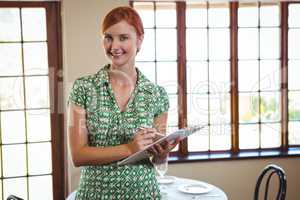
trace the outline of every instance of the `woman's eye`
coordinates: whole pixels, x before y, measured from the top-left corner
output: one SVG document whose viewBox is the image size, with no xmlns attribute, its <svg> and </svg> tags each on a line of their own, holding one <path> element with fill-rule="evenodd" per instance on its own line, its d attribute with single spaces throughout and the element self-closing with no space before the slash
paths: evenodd
<svg viewBox="0 0 300 200">
<path fill-rule="evenodd" d="M 108 36 L 106 36 L 103 38 L 107 41 L 112 41 L 112 37 Z"/>
<path fill-rule="evenodd" d="M 128 37 L 126 36 L 120 36 L 120 41 L 124 41 L 128 39 Z"/>
</svg>

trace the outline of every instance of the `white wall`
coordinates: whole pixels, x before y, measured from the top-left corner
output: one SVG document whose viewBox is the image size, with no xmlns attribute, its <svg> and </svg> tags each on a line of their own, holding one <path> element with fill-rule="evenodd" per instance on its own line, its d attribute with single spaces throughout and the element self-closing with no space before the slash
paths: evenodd
<svg viewBox="0 0 300 200">
<path fill-rule="evenodd" d="M 63 28 L 63 43 L 64 73 L 65 99 L 67 99 L 68 92 L 72 83 L 77 77 L 88 74 L 95 73 L 103 64 L 107 62 L 100 43 L 100 23 L 103 17 L 108 11 L 114 7 L 122 5 L 128 5 L 128 1 L 112 0 L 63 0 L 62 12 Z M 222 188 L 228 195 L 229 199 L 236 200 L 242 200 L 251 199 L 253 194 L 255 182 L 258 175 L 265 165 L 270 162 L 279 164 L 284 167 L 287 172 L 288 178 L 288 189 L 287 200 L 296 200 L 300 199 L 300 192 L 297 188 L 300 184 L 300 176 L 298 172 L 300 168 L 300 158 L 282 158 L 280 159 L 229 161 L 221 161 L 203 162 L 184 164 L 174 164 L 170 165 L 169 174 L 177 176 L 192 178 L 209 182 Z M 70 189 L 74 190 L 77 186 L 80 174 L 78 169 L 74 169 L 69 162 L 69 179 Z"/>
</svg>

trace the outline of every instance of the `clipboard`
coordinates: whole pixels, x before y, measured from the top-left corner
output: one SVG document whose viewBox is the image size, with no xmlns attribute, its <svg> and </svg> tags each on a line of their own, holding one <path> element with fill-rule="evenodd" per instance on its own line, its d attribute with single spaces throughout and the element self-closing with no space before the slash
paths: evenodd
<svg viewBox="0 0 300 200">
<path fill-rule="evenodd" d="M 172 143 L 173 142 L 178 138 L 181 140 L 204 128 L 206 126 L 202 125 L 196 125 L 198 126 L 194 126 L 182 129 L 179 129 L 165 136 L 160 138 L 151 144 L 147 146 L 144 150 L 141 150 L 122 160 L 117 162 L 117 165 L 120 165 L 131 164 L 146 158 L 150 156 L 148 152 L 148 150 L 156 144 L 160 144 L 167 141 Z"/>
</svg>

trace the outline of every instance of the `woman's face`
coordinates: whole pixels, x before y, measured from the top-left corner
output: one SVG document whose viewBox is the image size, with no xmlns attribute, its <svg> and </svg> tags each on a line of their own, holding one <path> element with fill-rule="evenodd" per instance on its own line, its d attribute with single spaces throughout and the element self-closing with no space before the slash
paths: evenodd
<svg viewBox="0 0 300 200">
<path fill-rule="evenodd" d="M 126 21 L 122 21 L 118 23 L 111 26 L 105 30 L 103 43 L 105 52 L 108 58 L 112 61 L 112 65 L 116 67 L 121 67 L 125 65 L 133 65 L 134 67 L 135 62 L 135 58 L 137 51 L 140 47 L 142 42 L 142 38 L 137 36 L 136 30 L 133 26 L 129 24 Z"/>
</svg>

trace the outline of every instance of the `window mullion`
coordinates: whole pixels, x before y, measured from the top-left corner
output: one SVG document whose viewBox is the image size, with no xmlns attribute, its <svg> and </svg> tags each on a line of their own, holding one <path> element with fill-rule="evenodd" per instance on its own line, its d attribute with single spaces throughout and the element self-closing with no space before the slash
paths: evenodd
<svg viewBox="0 0 300 200">
<path fill-rule="evenodd" d="M 230 77 L 231 87 L 230 91 L 231 101 L 231 124 L 232 130 L 231 128 L 232 134 L 231 140 L 232 144 L 232 151 L 236 153 L 239 149 L 239 132 L 238 125 L 239 121 L 238 100 L 238 29 L 237 25 L 238 23 L 237 19 L 238 13 L 238 2 L 231 2 L 230 5 L 230 59 L 231 64 L 230 71 Z"/>
<path fill-rule="evenodd" d="M 177 18 L 177 39 L 178 43 L 177 50 L 177 57 L 178 63 L 177 61 L 178 83 L 178 124 L 179 128 L 183 128 L 187 126 L 187 98 L 186 75 L 186 36 L 185 32 L 186 22 L 186 18 L 185 14 L 186 10 L 186 3 L 184 2 L 177 2 L 176 4 Z M 184 139 L 184 140 L 180 142 L 179 149 L 179 153 L 182 157 L 183 156 L 188 154 L 188 143 L 187 139 Z"/>
<path fill-rule="evenodd" d="M 50 106 L 51 112 L 51 130 L 57 130 L 52 132 L 51 136 L 52 152 L 52 156 L 53 184 L 53 199 L 60 199 L 68 195 L 67 180 L 67 161 L 65 158 L 67 155 L 66 150 L 64 147 L 66 142 L 63 130 L 64 115 L 59 105 L 63 105 L 62 92 L 62 61 L 61 54 L 62 56 L 61 48 L 62 50 L 60 38 L 61 36 L 60 23 L 60 4 L 56 2 L 51 2 L 53 3 L 48 3 L 45 7 L 47 11 L 46 13 L 47 25 L 47 30 L 53 30 L 51 31 L 47 31 L 48 51 L 49 76 L 50 102 L 52 102 Z M 62 152 L 58 153 L 58 150 Z"/>
<path fill-rule="evenodd" d="M 281 65 L 280 70 L 281 70 L 280 74 L 281 78 L 281 89 L 280 87 L 281 93 L 281 137 L 282 149 L 285 150 L 288 148 L 288 3 L 282 1 L 281 6 L 281 58 Z"/>
</svg>

